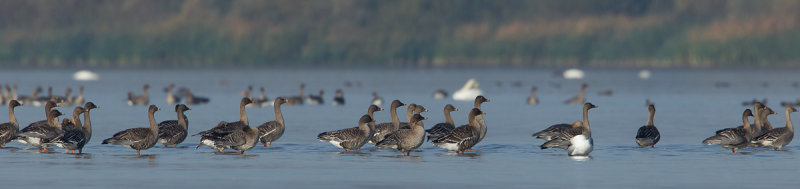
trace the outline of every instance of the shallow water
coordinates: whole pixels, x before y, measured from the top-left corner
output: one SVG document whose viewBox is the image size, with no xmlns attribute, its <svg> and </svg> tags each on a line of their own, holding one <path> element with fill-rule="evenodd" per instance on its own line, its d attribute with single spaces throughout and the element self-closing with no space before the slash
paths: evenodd
<svg viewBox="0 0 800 189">
<path fill-rule="evenodd" d="M 782 151 L 746 149 L 737 154 L 716 146 L 705 146 L 700 142 L 718 129 L 741 125 L 742 101 L 767 98 L 771 107 L 780 114 L 770 117 L 773 127 L 783 127 L 784 117 L 778 103 L 795 99 L 800 89 L 791 87 L 800 77 L 791 70 L 763 70 L 757 71 L 731 70 L 654 70 L 652 79 L 642 81 L 636 77 L 637 70 L 588 70 L 585 80 L 564 80 L 553 76 L 553 69 L 386 70 L 334 70 L 266 69 L 262 70 L 99 70 L 101 81 L 83 82 L 71 80 L 72 71 L 0 70 L 0 82 L 20 84 L 20 95 L 28 95 L 37 85 L 54 86 L 55 94 L 62 94 L 66 87 L 86 86 L 85 97 L 101 107 L 92 111 L 93 137 L 81 155 L 63 154 L 61 149 L 51 147 L 51 153 L 39 153 L 34 149 L 14 143 L 0 152 L 3 163 L 1 180 L 7 188 L 36 187 L 126 188 L 143 186 L 156 187 L 290 187 L 363 188 L 385 186 L 392 188 L 427 187 L 452 187 L 483 188 L 491 186 L 519 187 L 602 188 L 637 187 L 668 188 L 689 187 L 736 188 L 753 187 L 766 188 L 793 187 L 800 169 L 797 163 L 798 148 L 792 143 Z M 151 148 L 138 157 L 133 150 L 99 143 L 122 129 L 147 126 L 146 108 L 141 106 L 128 107 L 124 101 L 128 90 L 141 94 L 141 84 L 151 84 L 151 102 L 163 109 L 155 114 L 158 121 L 176 118 L 173 107 L 165 104 L 163 88 L 171 82 L 190 88 L 196 95 L 211 97 L 211 104 L 189 106 L 193 109 L 187 112 L 190 133 L 196 133 L 211 127 L 220 121 L 238 120 L 239 93 L 249 85 L 266 87 L 267 96 L 296 95 L 300 82 L 307 83 L 306 94 L 325 90 L 326 105 L 284 106 L 283 111 L 287 126 L 285 135 L 269 149 L 258 146 L 242 156 L 229 153 L 218 154 L 206 147 L 194 149 L 200 138 L 192 136 L 177 148 Z M 453 92 L 471 77 L 477 78 L 490 101 L 482 106 L 489 131 L 485 140 L 464 156 L 446 152 L 427 143 L 410 157 L 401 157 L 400 153 L 366 146 L 357 152 L 349 153 L 317 140 L 316 135 L 321 132 L 355 126 L 358 118 L 365 113 L 371 98 L 370 93 L 376 91 L 388 102 L 393 99 L 425 105 L 431 111 L 424 113 L 426 128 L 443 121 L 442 107 L 449 102 L 462 110 L 452 114 L 457 124 L 464 124 L 472 102 L 433 99 L 430 93 L 440 88 Z M 537 147 L 543 142 L 529 136 L 534 132 L 556 123 L 569 123 L 580 119 L 580 105 L 564 105 L 563 101 L 576 94 L 581 82 L 590 83 L 587 93 L 589 101 L 600 107 L 589 112 L 595 147 L 588 159 L 570 158 L 561 150 L 541 150 Z M 655 149 L 637 148 L 633 139 L 637 130 L 647 119 L 646 99 L 653 101 L 657 108 L 655 123 L 663 137 Z M 21 126 L 44 119 L 42 107 L 22 106 L 16 110 Z M 275 118 L 271 108 L 247 108 L 251 124 L 257 125 Z M 344 89 L 347 102 L 345 106 L 330 106 L 336 88 Z M 532 85 L 540 87 L 537 95 L 542 102 L 537 105 L 524 104 Z M 387 122 L 391 118 L 388 110 L 376 113 L 377 122 Z M 362 87 L 345 87 L 344 81 L 361 81 Z M 731 83 L 729 88 L 715 88 L 714 84 L 720 81 Z M 613 96 L 599 96 L 598 91 L 613 90 Z M 71 106 L 59 109 L 71 116 Z M 521 81 L 522 87 L 511 86 L 512 81 Z M 405 107 L 398 111 L 404 117 Z"/>
</svg>

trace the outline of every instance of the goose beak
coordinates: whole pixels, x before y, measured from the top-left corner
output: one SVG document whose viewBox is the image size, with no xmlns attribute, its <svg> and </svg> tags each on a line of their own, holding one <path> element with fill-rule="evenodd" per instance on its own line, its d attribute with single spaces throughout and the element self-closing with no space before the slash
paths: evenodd
<svg viewBox="0 0 800 189">
<path fill-rule="evenodd" d="M 379 111 L 383 111 L 384 109 L 383 108 L 379 108 Z"/>
<path fill-rule="evenodd" d="M 481 115 L 485 115 L 487 113 L 485 112 L 481 112 Z"/>
<path fill-rule="evenodd" d="M 459 111 L 459 109 L 458 108 L 454 108 L 454 111 Z"/>
</svg>

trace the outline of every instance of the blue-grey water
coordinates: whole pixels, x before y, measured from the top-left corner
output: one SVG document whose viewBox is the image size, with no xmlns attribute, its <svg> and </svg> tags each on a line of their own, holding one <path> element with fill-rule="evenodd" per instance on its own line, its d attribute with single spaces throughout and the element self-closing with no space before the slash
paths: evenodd
<svg viewBox="0 0 800 189">
<path fill-rule="evenodd" d="M 335 70 L 281 69 L 255 69 L 251 70 L 95 70 L 101 76 L 99 81 L 75 81 L 71 79 L 74 70 L 0 70 L 0 83 L 18 83 L 20 95 L 29 95 L 37 85 L 53 86 L 56 94 L 62 95 L 67 87 L 86 86 L 85 97 L 101 107 L 92 111 L 93 137 L 81 155 L 63 154 L 63 149 L 53 148 L 47 154 L 12 142 L 7 149 L 0 149 L 2 188 L 50 188 L 54 187 L 107 188 L 155 187 L 160 188 L 263 187 L 376 188 L 446 187 L 485 188 L 489 187 L 600 188 L 640 187 L 657 188 L 709 187 L 760 188 L 795 187 L 800 170 L 796 142 L 781 151 L 746 149 L 736 154 L 717 146 L 705 146 L 700 142 L 718 129 L 741 125 L 742 102 L 746 100 L 767 98 L 771 107 L 780 114 L 769 117 L 774 127 L 784 127 L 783 109 L 777 103 L 796 99 L 800 90 L 791 85 L 800 78 L 793 70 L 652 70 L 653 77 L 645 81 L 637 77 L 638 70 L 588 70 L 584 80 L 566 80 L 555 76 L 550 69 L 450 69 L 430 70 L 401 69 Z M 325 90 L 326 105 L 283 106 L 287 128 L 284 136 L 269 148 L 258 146 L 242 155 L 216 154 L 209 147 L 194 148 L 200 139 L 192 136 L 177 148 L 152 147 L 136 157 L 135 151 L 120 146 L 100 145 L 102 140 L 123 129 L 148 126 L 146 108 L 142 106 L 127 106 L 124 100 L 129 90 L 141 95 L 141 86 L 146 83 L 152 85 L 150 101 L 163 109 L 155 114 L 158 121 L 177 118 L 171 106 L 166 104 L 162 88 L 171 83 L 190 88 L 196 95 L 211 97 L 210 104 L 189 106 L 193 109 L 187 112 L 190 134 L 210 128 L 220 121 L 237 121 L 241 91 L 249 85 L 266 88 L 267 97 L 297 95 L 300 82 L 307 83 L 306 94 Z M 472 102 L 432 99 L 432 92 L 440 88 L 452 92 L 460 88 L 468 78 L 477 78 L 490 101 L 482 106 L 489 129 L 487 136 L 471 153 L 460 155 L 439 149 L 427 142 L 409 157 L 401 157 L 400 153 L 368 146 L 355 153 L 347 153 L 315 138 L 321 132 L 355 126 L 358 118 L 365 113 L 374 91 L 384 98 L 386 111 L 376 113 L 377 122 L 389 122 L 388 102 L 394 99 L 423 105 L 431 111 L 424 113 L 426 128 L 443 121 L 442 109 L 445 104 L 453 104 L 462 110 L 452 113 L 457 125 L 464 124 Z M 595 146 L 590 159 L 579 160 L 568 157 L 563 150 L 542 150 L 537 147 L 544 141 L 531 138 L 532 133 L 557 123 L 570 123 L 581 118 L 580 105 L 565 105 L 562 101 L 576 95 L 581 82 L 588 82 L 587 99 L 600 107 L 589 112 Z M 647 119 L 646 98 L 657 104 L 655 123 L 663 136 L 654 149 L 636 147 L 633 139 L 637 130 Z M 44 118 L 42 107 L 24 106 L 16 108 L 21 127 Z M 247 108 L 251 124 L 256 125 L 274 119 L 273 108 Z M 344 89 L 346 106 L 332 106 L 330 102 L 337 88 Z M 529 105 L 524 102 L 535 84 L 541 104 Z M 360 87 L 345 87 L 345 81 L 360 82 Z M 715 88 L 716 82 L 729 82 L 731 87 Z M 613 90 L 613 96 L 599 96 L 598 91 Z M 71 116 L 71 107 L 62 107 L 61 111 Z M 521 81 L 521 87 L 512 86 L 513 81 Z M 398 111 L 404 119 L 405 109 Z"/>
</svg>

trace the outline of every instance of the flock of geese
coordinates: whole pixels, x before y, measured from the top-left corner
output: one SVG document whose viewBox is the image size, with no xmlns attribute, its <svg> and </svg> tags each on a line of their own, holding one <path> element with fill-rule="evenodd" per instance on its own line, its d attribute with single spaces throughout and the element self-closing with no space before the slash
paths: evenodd
<svg viewBox="0 0 800 189">
<path fill-rule="evenodd" d="M 377 123 L 373 116 L 375 112 L 385 110 L 379 106 L 383 100 L 373 92 L 373 103 L 359 120 L 357 126 L 318 134 L 317 139 L 349 152 L 360 149 L 368 143 L 382 149 L 391 149 L 401 152 L 403 156 L 408 156 L 427 141 L 440 148 L 460 154 L 468 152 L 486 137 L 487 126 L 483 117 L 486 113 L 481 108 L 481 104 L 491 101 L 482 95 L 474 96 L 474 106 L 467 113 L 468 117 L 467 124 L 456 127 L 450 113 L 460 110 L 451 104 L 445 105 L 443 110 L 445 121 L 426 130 L 423 121 L 428 119 L 420 114 L 430 110 L 419 104 L 406 104 L 398 100 L 393 100 L 390 106 L 391 122 Z M 4 148 L 8 142 L 15 142 L 36 147 L 41 152 L 46 152 L 48 144 L 65 149 L 65 153 L 80 153 L 92 136 L 92 127 L 90 111 L 100 107 L 91 102 L 83 103 L 83 86 L 77 97 L 71 97 L 69 88 L 65 97 L 53 96 L 51 87 L 48 97 L 38 97 L 39 88 L 30 96 L 16 96 L 16 88 L 6 85 L 4 93 L 0 96 L 9 108 L 9 122 L 0 124 L 0 147 Z M 252 86 L 245 91 L 239 105 L 240 116 L 239 120 L 219 122 L 216 126 L 193 135 L 202 137 L 196 148 L 207 146 L 219 152 L 230 149 L 242 154 L 260 143 L 267 149 L 285 133 L 285 123 L 280 107 L 285 104 L 322 103 L 322 91 L 316 96 L 304 97 L 305 84 L 301 84 L 299 96 L 278 97 L 272 100 L 265 98 L 263 87 L 259 97 L 252 98 Z M 172 84 L 165 89 L 167 93 L 167 103 L 174 104 L 184 97 L 186 104 L 174 105 L 177 119 L 157 122 L 154 115 L 160 108 L 154 105 L 147 106 L 149 126 L 123 130 L 104 140 L 102 144 L 118 145 L 135 150 L 137 154 L 158 144 L 176 147 L 187 138 L 189 123 L 185 112 L 191 110 L 187 104 L 208 103 L 208 98 L 195 96 L 187 89 L 181 89 L 180 96 L 172 93 L 176 85 Z M 743 126 L 717 130 L 715 135 L 703 140 L 703 144 L 716 145 L 729 149 L 734 153 L 743 148 L 770 147 L 779 150 L 790 143 L 793 137 L 793 127 L 790 117 L 790 112 L 798 112 L 793 106 L 785 106 L 786 127 L 773 128 L 767 119 L 769 115 L 776 114 L 772 109 L 759 102 L 753 102 L 753 110 L 747 108 L 742 115 Z M 588 85 L 583 84 L 578 96 L 568 99 L 566 104 L 582 104 L 583 120 L 553 125 L 532 135 L 536 138 L 545 140 L 540 149 L 558 148 L 566 150 L 568 156 L 587 156 L 594 150 L 588 112 L 599 106 L 586 102 L 585 91 Z M 649 116 L 647 123 L 638 130 L 635 141 L 638 146 L 654 148 L 661 136 L 654 124 L 655 105 L 648 104 Z M 20 130 L 13 109 L 26 104 L 44 104 L 46 119 L 35 122 Z M 274 109 L 275 119 L 251 128 L 245 107 L 261 106 L 268 102 Z M 129 92 L 127 101 L 129 105 L 145 105 L 149 103 L 148 85 L 143 85 L 143 95 L 136 96 Z M 65 118 L 60 124 L 57 117 L 65 115 L 55 108 L 76 105 L 71 118 Z M 337 90 L 333 103 L 344 104 L 342 90 Z M 401 122 L 397 109 L 407 105 L 405 122 Z M 534 86 L 528 103 L 537 103 Z M 747 119 L 752 116 L 754 120 L 753 125 Z"/>
</svg>

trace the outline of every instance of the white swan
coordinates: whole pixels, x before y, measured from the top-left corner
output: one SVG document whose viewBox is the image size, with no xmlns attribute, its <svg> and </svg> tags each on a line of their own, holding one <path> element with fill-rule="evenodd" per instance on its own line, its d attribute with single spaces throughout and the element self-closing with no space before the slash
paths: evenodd
<svg viewBox="0 0 800 189">
<path fill-rule="evenodd" d="M 641 79 L 644 79 L 645 80 L 650 78 L 651 77 L 651 73 L 650 71 L 645 69 L 646 70 L 642 70 L 638 73 L 638 77 Z"/>
<path fill-rule="evenodd" d="M 73 74 L 73 78 L 74 80 L 83 81 L 90 81 L 97 80 L 99 79 L 99 75 L 95 73 L 88 70 L 82 70 L 78 71 Z"/>
<path fill-rule="evenodd" d="M 470 78 L 464 85 L 462 88 L 452 94 L 454 100 L 465 101 L 469 101 L 473 100 L 478 96 L 483 94 L 483 91 L 479 89 L 479 83 L 474 78 Z"/>
<path fill-rule="evenodd" d="M 563 72 L 563 77 L 566 79 L 583 79 L 584 77 L 584 73 L 582 70 L 575 68 L 570 68 L 572 69 L 568 69 Z"/>
</svg>

